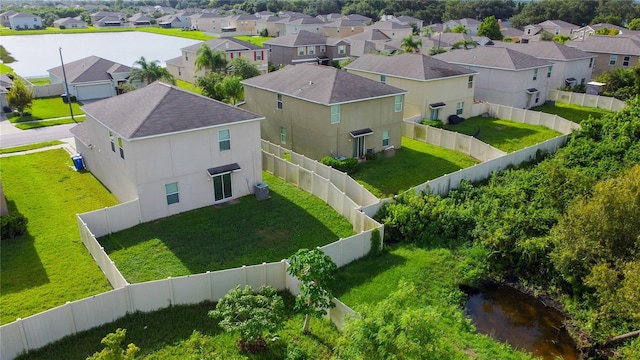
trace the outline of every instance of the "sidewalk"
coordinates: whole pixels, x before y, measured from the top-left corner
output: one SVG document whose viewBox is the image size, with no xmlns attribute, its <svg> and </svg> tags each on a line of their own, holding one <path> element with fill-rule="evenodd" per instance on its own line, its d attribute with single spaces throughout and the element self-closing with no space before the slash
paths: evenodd
<svg viewBox="0 0 640 360">
<path fill-rule="evenodd" d="M 68 152 L 70 156 L 78 153 L 75 147 L 75 138 L 67 138 L 58 140 L 65 143 L 31 150 L 10 153 L 0 154 L 0 158 L 22 155 L 45 151 L 62 148 Z"/>
</svg>

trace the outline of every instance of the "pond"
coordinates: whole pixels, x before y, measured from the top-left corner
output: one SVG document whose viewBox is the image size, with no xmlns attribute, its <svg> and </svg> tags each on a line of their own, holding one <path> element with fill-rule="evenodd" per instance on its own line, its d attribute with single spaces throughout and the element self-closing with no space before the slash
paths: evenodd
<svg viewBox="0 0 640 360">
<path fill-rule="evenodd" d="M 163 67 L 165 61 L 181 55 L 180 48 L 195 44 L 201 41 L 177 37 L 132 31 L 130 32 L 62 34 L 8 36 L 2 36 L 1 43 L 5 48 L 17 61 L 8 65 L 13 68 L 16 73 L 24 77 L 37 77 L 48 76 L 47 70 L 61 65 L 59 48 L 62 48 L 63 59 L 65 64 L 93 55 L 130 66 L 142 56 L 148 61 L 158 60 Z"/>
<path fill-rule="evenodd" d="M 508 343 L 516 348 L 526 350 L 535 356 L 550 360 L 559 357 L 566 360 L 579 360 L 580 353 L 563 325 L 564 316 L 556 310 L 546 306 L 535 298 L 524 294 L 512 288 L 503 286 L 495 286 L 470 295 L 465 308 L 465 312 L 472 320 L 479 332 L 490 335 L 500 341 Z"/>
</svg>

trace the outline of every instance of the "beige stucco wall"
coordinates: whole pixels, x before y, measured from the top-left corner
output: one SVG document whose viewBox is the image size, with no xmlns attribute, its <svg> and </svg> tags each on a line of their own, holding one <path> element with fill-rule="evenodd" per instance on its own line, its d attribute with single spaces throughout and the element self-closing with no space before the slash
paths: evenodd
<svg viewBox="0 0 640 360">
<path fill-rule="evenodd" d="M 322 27 L 322 33 L 324 36 L 338 38 L 342 38 L 354 35 L 360 33 L 364 32 L 364 26 L 348 26 L 344 27 Z"/>
<path fill-rule="evenodd" d="M 623 55 L 621 54 L 617 55 L 617 60 L 615 65 L 609 65 L 610 56 L 614 54 L 596 53 L 592 53 L 598 57 L 596 57 L 592 77 L 597 77 L 601 75 L 605 72 L 609 72 L 616 68 L 631 68 L 639 64 L 639 60 L 640 56 L 636 55 L 629 55 L 627 54 Z M 628 55 L 630 58 L 629 66 L 623 67 L 623 58 Z"/>
<path fill-rule="evenodd" d="M 261 180 L 260 121 L 253 121 L 170 135 L 122 142 L 126 159 L 120 158 L 116 137 L 116 152 L 111 151 L 107 128 L 88 119 L 93 148 L 89 149 L 84 148 L 87 168 L 113 192 L 123 202 L 139 197 L 143 222 L 214 204 L 213 182 L 206 169 L 238 162 L 241 170 L 231 174 L 233 198 L 244 196 L 253 192 L 253 186 Z M 165 185 L 177 181 L 180 202 L 168 205 L 166 200 Z M 231 150 L 219 151 L 218 130 L 229 129 L 231 138 Z"/>
<path fill-rule="evenodd" d="M 541 104 L 546 101 L 548 86 L 548 80 L 546 76 L 547 66 L 539 68 L 538 73 L 537 80 L 533 81 L 533 69 L 514 71 L 478 67 L 473 69 L 480 73 L 476 76 L 475 93 L 475 98 L 489 102 L 519 108 L 530 108 Z M 534 104 L 535 95 L 528 96 L 525 90 L 529 88 L 536 88 L 540 93 L 538 102 Z"/>
<path fill-rule="evenodd" d="M 429 118 L 431 110 L 428 105 L 439 102 L 444 102 L 447 106 L 440 109 L 441 120 L 445 120 L 448 115 L 456 114 L 456 107 L 458 102 L 464 102 L 462 117 L 470 117 L 474 94 L 475 86 L 475 80 L 471 89 L 468 86 L 468 75 L 427 81 L 421 81 L 395 77 L 386 75 L 386 84 L 408 91 L 405 97 L 405 102 L 403 114 L 404 118 L 407 118 L 419 115 L 425 118 Z M 350 69 L 349 72 L 380 82 L 380 74 L 377 74 Z"/>
<path fill-rule="evenodd" d="M 321 105 L 283 95 L 283 110 L 278 110 L 276 106 L 276 93 L 251 87 L 245 85 L 245 101 L 244 108 L 262 115 L 266 117 L 261 126 L 262 138 L 314 159 L 320 159 L 331 154 L 353 157 L 353 140 L 349 132 L 366 128 L 370 128 L 374 133 L 365 137 L 366 148 L 374 149 L 375 152 L 383 150 L 382 141 L 382 131 L 389 131 L 389 146 L 401 147 L 402 112 L 394 112 L 394 96 L 345 104 L 342 104 L 340 110 L 340 123 L 331 125 L 331 111 L 330 106 Z M 282 127 L 286 129 L 286 143 L 281 142 L 280 132 Z"/>
<path fill-rule="evenodd" d="M 197 57 L 196 52 L 192 52 L 182 51 L 182 66 L 178 72 L 178 67 L 167 63 L 167 70 L 177 78 L 191 83 L 195 83 L 197 77 L 204 76 L 207 70 L 203 69 L 196 71 L 195 61 Z M 259 70 L 266 72 L 268 65 L 269 53 L 268 49 L 266 49 L 243 51 L 226 52 L 226 58 L 227 62 L 231 62 L 235 58 L 239 56 L 246 59 L 257 66 Z M 262 56 L 262 60 L 257 60 L 257 55 L 253 54 L 259 54 Z"/>
</svg>

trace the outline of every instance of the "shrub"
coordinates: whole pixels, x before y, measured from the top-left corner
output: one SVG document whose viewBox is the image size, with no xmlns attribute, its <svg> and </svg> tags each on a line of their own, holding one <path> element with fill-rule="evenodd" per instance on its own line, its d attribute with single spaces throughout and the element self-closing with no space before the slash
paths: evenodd
<svg viewBox="0 0 640 360">
<path fill-rule="evenodd" d="M 349 158 L 342 160 L 338 160 L 330 156 L 328 156 L 321 159 L 321 163 L 325 165 L 330 166 L 340 171 L 344 172 L 348 174 L 352 174 L 358 171 L 359 167 L 358 159 L 353 158 Z"/>
<path fill-rule="evenodd" d="M 302 350 L 300 346 L 295 343 L 291 343 L 287 346 L 286 353 L 286 360 L 305 360 L 308 358 L 304 351 Z"/>
<path fill-rule="evenodd" d="M 26 227 L 28 220 L 24 215 L 18 212 L 13 212 L 8 215 L 0 217 L 1 239 L 11 239 L 21 235 L 26 232 Z"/>
<path fill-rule="evenodd" d="M 374 256 L 379 255 L 382 249 L 382 245 L 380 232 L 377 228 L 372 230 L 370 241 L 370 249 L 368 253 L 369 256 Z"/>
<path fill-rule="evenodd" d="M 443 122 L 440 120 L 430 120 L 426 119 L 421 122 L 424 125 L 430 126 L 438 128 L 442 128 L 443 126 Z"/>
</svg>

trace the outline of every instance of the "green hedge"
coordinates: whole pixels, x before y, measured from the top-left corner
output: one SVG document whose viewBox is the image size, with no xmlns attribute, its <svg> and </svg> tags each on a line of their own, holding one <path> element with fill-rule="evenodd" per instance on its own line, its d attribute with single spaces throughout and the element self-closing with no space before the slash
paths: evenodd
<svg viewBox="0 0 640 360">
<path fill-rule="evenodd" d="M 8 239 L 12 239 L 25 233 L 28 220 L 24 215 L 18 212 L 13 212 L 8 215 L 0 217 L 0 224 L 1 236 L 2 240 Z"/>
<path fill-rule="evenodd" d="M 328 156 L 321 159 L 321 163 L 325 165 L 330 166 L 340 171 L 345 172 L 348 174 L 352 174 L 358 171 L 359 167 L 358 159 L 353 158 L 349 158 L 342 160 L 338 160 L 330 156 Z"/>
</svg>

